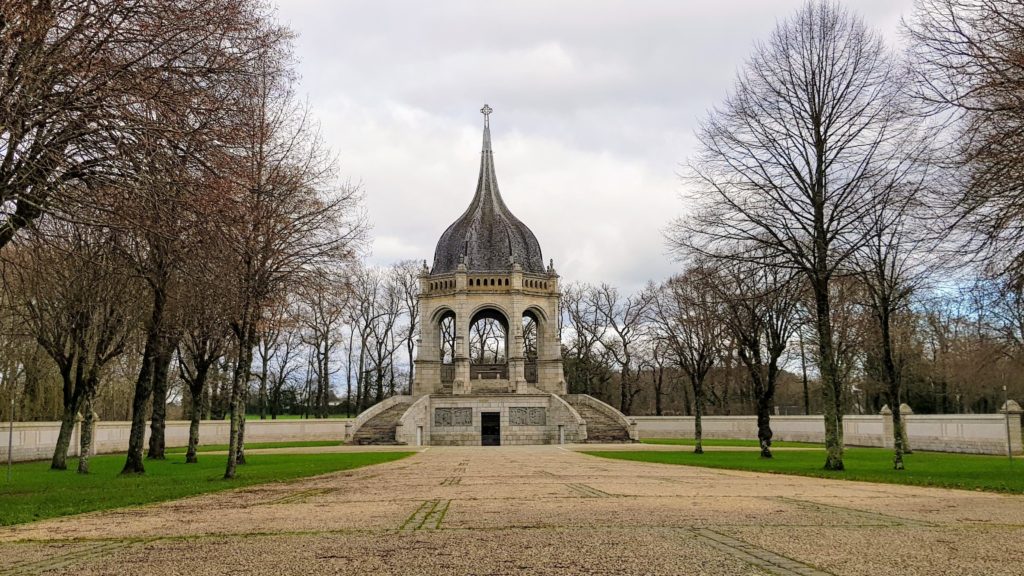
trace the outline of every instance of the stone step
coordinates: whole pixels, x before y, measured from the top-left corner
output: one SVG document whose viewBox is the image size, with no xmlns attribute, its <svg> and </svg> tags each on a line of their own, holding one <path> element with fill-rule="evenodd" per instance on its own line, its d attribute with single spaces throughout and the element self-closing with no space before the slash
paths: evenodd
<svg viewBox="0 0 1024 576">
<path fill-rule="evenodd" d="M 625 442 L 630 442 L 628 430 L 618 421 L 587 404 L 580 402 L 574 402 L 567 398 L 569 402 L 585 421 L 587 425 L 587 443 L 594 443 Z"/>
<path fill-rule="evenodd" d="M 392 445 L 399 444 L 396 439 L 396 428 L 401 417 L 408 407 L 408 404 L 400 404 L 391 407 L 376 415 L 360 427 L 353 436 L 352 444 L 363 445 Z"/>
</svg>

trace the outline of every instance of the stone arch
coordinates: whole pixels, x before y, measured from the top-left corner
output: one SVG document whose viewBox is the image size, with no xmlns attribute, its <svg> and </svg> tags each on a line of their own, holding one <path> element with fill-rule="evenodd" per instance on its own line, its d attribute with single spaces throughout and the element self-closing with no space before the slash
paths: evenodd
<svg viewBox="0 0 1024 576">
<path fill-rule="evenodd" d="M 486 378 L 508 379 L 509 346 L 512 333 L 508 314 L 497 305 L 486 304 L 476 308 L 469 318 L 467 340 L 471 379 Z"/>
<path fill-rule="evenodd" d="M 437 336 L 437 345 L 436 358 L 441 362 L 441 382 L 453 382 L 455 371 L 454 367 L 456 351 L 456 343 L 458 331 L 457 315 L 450 307 L 442 306 L 432 312 L 430 328 Z"/>
<path fill-rule="evenodd" d="M 541 356 L 541 350 L 543 350 L 544 321 L 539 310 L 534 307 L 529 307 L 523 311 L 521 318 L 522 348 L 522 353 L 524 364 L 524 377 L 527 383 L 536 384 L 538 380 L 538 361 Z"/>
</svg>

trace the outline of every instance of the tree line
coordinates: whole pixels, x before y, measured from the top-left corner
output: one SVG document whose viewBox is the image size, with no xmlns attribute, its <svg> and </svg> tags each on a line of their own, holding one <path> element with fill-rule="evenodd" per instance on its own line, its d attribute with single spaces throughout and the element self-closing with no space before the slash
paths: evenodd
<svg viewBox="0 0 1024 576">
<path fill-rule="evenodd" d="M 165 414 L 172 372 L 179 372 L 192 398 L 209 396 L 211 375 L 223 371 L 225 385 L 218 389 L 231 422 L 225 477 L 233 477 L 244 456 L 244 422 L 253 357 L 277 308 L 299 290 L 343 272 L 357 257 L 366 232 L 359 188 L 339 181 L 336 157 L 323 143 L 307 106 L 297 97 L 291 31 L 275 21 L 272 8 L 257 0 L 128 0 L 113 2 L 67 0 L 50 2 L 4 2 L 0 24 L 0 65 L 3 69 L 0 112 L 0 250 L 3 278 L 3 383 L 10 391 L 20 383 L 28 401 L 48 377 L 57 379 L 56 411 L 62 425 L 50 466 L 63 470 L 77 413 L 84 415 L 86 432 L 107 379 L 121 381 L 116 400 L 130 408 L 131 432 L 123 473 L 144 473 L 144 456 L 163 459 Z M 89 434 L 83 433 L 78 470 L 88 472 Z M 188 460 L 195 461 L 195 425 Z M 147 423 L 151 431 L 148 447 L 143 444 Z"/>
<path fill-rule="evenodd" d="M 0 212 L 3 300 L 0 376 L 22 418 L 58 418 L 63 422 L 52 465 L 63 469 L 77 413 L 88 420 L 96 410 L 133 420 L 126 474 L 144 471 L 144 457 L 163 458 L 163 428 L 170 399 L 193 420 L 188 459 L 194 462 L 199 418 L 231 418 L 227 477 L 244 458 L 245 413 L 273 418 L 287 411 L 321 418 L 334 410 L 354 414 L 390 395 L 406 391 L 414 378 L 419 264 L 407 261 L 382 270 L 359 263 L 367 232 L 359 188 L 339 180 L 336 159 L 319 138 L 315 120 L 296 96 L 292 33 L 256 0 L 9 3 L 3 11 Z M 762 456 L 771 457 L 770 417 L 779 409 L 824 414 L 828 469 L 843 469 L 842 416 L 890 406 L 894 425 L 895 467 L 902 468 L 903 402 L 933 412 L 989 412 L 1001 405 L 1002 386 L 1019 396 L 1024 324 L 1020 187 L 1024 16 L 1018 3 L 993 0 L 920 0 L 903 27 L 907 50 L 897 52 L 855 14 L 834 2 L 813 0 L 755 45 L 727 97 L 710 111 L 698 130 L 699 148 L 685 172 L 686 214 L 666 229 L 679 274 L 629 295 L 609 285 L 566 285 L 560 317 L 566 379 L 571 390 L 601 397 L 627 413 L 683 413 L 699 417 L 704 414 L 755 413 Z"/>
<path fill-rule="evenodd" d="M 767 39 L 756 44 L 726 98 L 710 111 L 698 130 L 699 152 L 689 163 L 687 185 L 690 213 L 669 228 L 669 243 L 685 266 L 673 299 L 687 303 L 681 336 L 689 357 L 680 363 L 693 384 L 699 412 L 705 331 L 696 329 L 707 311 L 722 305 L 730 321 L 723 323 L 759 394 L 770 394 L 779 353 L 796 323 L 784 320 L 788 304 L 802 300 L 820 389 L 825 429 L 826 469 L 843 470 L 842 415 L 852 373 L 867 371 L 882 384 L 892 415 L 895 447 L 894 468 L 903 469 L 903 420 L 900 408 L 909 349 L 906 333 L 915 322 L 913 300 L 930 290 L 952 289 L 969 268 L 996 282 L 997 309 L 1011 308 L 1022 283 L 1020 180 L 1024 79 L 1020 48 L 1024 35 L 1024 8 L 1020 3 L 995 0 L 919 0 L 902 29 L 909 46 L 904 54 L 894 50 L 858 16 L 831 0 L 813 0 L 777 26 Z M 761 425 L 768 417 L 758 405 L 759 436 L 765 457 L 771 433 Z M 863 318 L 858 327 L 851 316 Z"/>
</svg>

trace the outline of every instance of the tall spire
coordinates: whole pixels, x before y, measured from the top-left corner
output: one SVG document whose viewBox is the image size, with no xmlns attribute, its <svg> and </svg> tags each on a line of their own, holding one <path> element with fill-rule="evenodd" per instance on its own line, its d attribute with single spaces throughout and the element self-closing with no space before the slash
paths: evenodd
<svg viewBox="0 0 1024 576">
<path fill-rule="evenodd" d="M 436 274 L 452 272 L 461 264 L 466 264 L 469 270 L 482 271 L 506 271 L 513 263 L 518 264 L 526 271 L 540 273 L 545 271 L 539 245 L 533 233 L 508 210 L 501 197 L 498 187 L 491 144 L 489 117 L 494 110 L 486 104 L 480 110 L 484 117 L 483 139 L 479 177 L 475 194 L 468 208 L 443 234 L 437 245 L 432 273 Z"/>
</svg>

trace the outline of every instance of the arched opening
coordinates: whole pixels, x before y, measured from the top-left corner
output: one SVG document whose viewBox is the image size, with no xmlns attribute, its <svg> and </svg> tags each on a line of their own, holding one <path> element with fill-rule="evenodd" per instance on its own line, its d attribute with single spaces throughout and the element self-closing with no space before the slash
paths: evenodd
<svg viewBox="0 0 1024 576">
<path fill-rule="evenodd" d="M 538 380 L 537 361 L 539 349 L 539 322 L 535 312 L 528 310 L 523 313 L 522 323 L 524 366 L 524 375 L 527 382 L 536 384 Z"/>
<path fill-rule="evenodd" d="M 507 359 L 508 355 L 508 322 L 504 315 L 495 309 L 486 308 L 476 313 L 471 320 L 469 332 L 470 379 L 508 379 Z"/>
<path fill-rule="evenodd" d="M 441 383 L 451 383 L 454 381 L 455 367 L 456 318 L 455 313 L 449 310 L 442 315 L 438 322 L 439 338 L 439 359 L 441 363 Z"/>
</svg>

